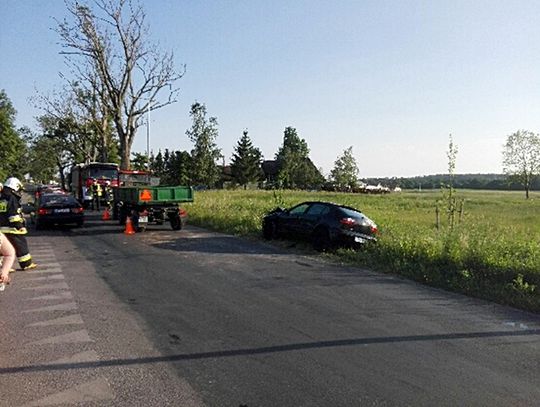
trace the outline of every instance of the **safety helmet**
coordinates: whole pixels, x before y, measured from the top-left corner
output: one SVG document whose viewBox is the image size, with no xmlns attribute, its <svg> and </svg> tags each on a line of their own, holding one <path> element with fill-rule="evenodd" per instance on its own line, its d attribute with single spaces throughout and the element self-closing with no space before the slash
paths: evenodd
<svg viewBox="0 0 540 407">
<path fill-rule="evenodd" d="M 7 179 L 4 184 L 4 187 L 7 187 L 17 192 L 23 188 L 23 185 L 19 179 L 14 177 L 11 177 Z"/>
</svg>

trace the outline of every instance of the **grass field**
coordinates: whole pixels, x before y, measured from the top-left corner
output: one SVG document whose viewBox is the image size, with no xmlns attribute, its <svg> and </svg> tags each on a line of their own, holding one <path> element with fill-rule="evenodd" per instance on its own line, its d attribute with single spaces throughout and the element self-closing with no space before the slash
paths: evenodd
<svg viewBox="0 0 540 407">
<path fill-rule="evenodd" d="M 431 285 L 472 295 L 540 313 L 540 193 L 532 193 L 530 200 L 525 200 L 523 192 L 457 191 L 458 198 L 464 202 L 462 218 L 451 231 L 444 211 L 445 205 L 441 191 L 412 191 L 386 195 L 374 195 L 296 191 L 269 191 L 213 190 L 196 193 L 195 201 L 188 209 L 191 223 L 228 233 L 245 236 L 261 237 L 261 220 L 265 213 L 277 206 L 288 207 L 305 200 L 320 200 L 336 202 L 359 208 L 378 224 L 380 232 L 378 243 L 361 250 L 340 250 L 330 256 L 337 260 L 403 276 Z M 440 227 L 436 227 L 435 209 L 438 205 L 441 210 Z"/>
</svg>

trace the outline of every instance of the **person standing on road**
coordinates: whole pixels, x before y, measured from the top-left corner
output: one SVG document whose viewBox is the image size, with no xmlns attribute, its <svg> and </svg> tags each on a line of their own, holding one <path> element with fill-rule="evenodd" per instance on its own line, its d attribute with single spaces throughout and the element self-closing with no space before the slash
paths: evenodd
<svg viewBox="0 0 540 407">
<path fill-rule="evenodd" d="M 16 177 L 11 177 L 6 180 L 0 196 L 0 232 L 4 233 L 9 241 L 15 248 L 17 259 L 22 270 L 28 270 L 38 267 L 33 261 L 28 249 L 28 245 L 26 239 L 27 230 L 25 226 L 25 221 L 22 214 L 21 203 L 20 204 L 21 196 L 22 184 Z"/>
<path fill-rule="evenodd" d="M 103 196 L 105 203 L 106 206 L 110 211 L 112 207 L 111 202 L 112 204 L 112 195 L 111 182 L 108 180 L 107 180 L 104 187 Z"/>
<path fill-rule="evenodd" d="M 92 186 L 93 199 L 94 199 L 93 209 L 97 210 L 98 212 L 100 209 L 100 203 L 102 196 L 103 191 L 101 186 L 97 180 L 94 180 L 94 182 Z"/>
<path fill-rule="evenodd" d="M 16 254 L 15 250 L 13 246 L 6 237 L 6 236 L 0 233 L 0 253 L 2 257 L 1 263 L 0 274 L 0 284 L 9 284 L 11 279 L 10 278 L 9 273 L 14 263 Z"/>
</svg>

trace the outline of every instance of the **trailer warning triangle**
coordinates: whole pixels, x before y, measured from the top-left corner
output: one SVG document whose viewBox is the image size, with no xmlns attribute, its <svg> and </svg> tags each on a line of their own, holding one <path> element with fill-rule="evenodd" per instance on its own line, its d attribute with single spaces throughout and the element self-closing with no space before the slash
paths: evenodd
<svg viewBox="0 0 540 407">
<path fill-rule="evenodd" d="M 142 201 L 148 201 L 152 200 L 152 195 L 151 191 L 147 189 L 143 189 L 140 193 L 140 195 L 139 199 Z"/>
</svg>

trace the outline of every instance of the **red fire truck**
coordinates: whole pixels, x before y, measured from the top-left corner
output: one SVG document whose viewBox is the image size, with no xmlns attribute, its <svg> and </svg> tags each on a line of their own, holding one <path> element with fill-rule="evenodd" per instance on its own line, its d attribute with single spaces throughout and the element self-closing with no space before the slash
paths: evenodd
<svg viewBox="0 0 540 407">
<path fill-rule="evenodd" d="M 93 198 L 91 186 L 95 179 L 100 185 L 104 191 L 106 187 L 114 188 L 118 187 L 119 177 L 119 166 L 115 163 L 102 163 L 92 162 L 94 163 L 82 164 L 76 164 L 71 168 L 70 181 L 71 179 L 70 189 L 73 194 L 82 204 L 86 209 L 91 203 Z"/>
</svg>

